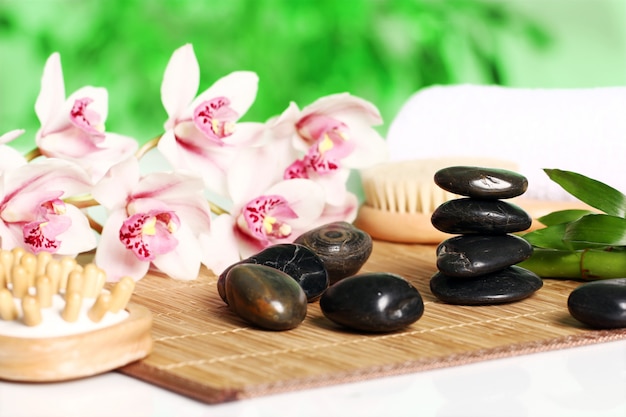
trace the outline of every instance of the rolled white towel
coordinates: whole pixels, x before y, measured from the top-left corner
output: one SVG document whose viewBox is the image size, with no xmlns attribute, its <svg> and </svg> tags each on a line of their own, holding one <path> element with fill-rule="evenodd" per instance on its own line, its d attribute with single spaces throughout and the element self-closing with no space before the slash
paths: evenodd
<svg viewBox="0 0 626 417">
<path fill-rule="evenodd" d="M 579 89 L 532 89 L 471 85 L 429 87 L 419 91 L 409 98 L 390 125 L 387 137 L 391 160 L 400 160 L 453 156 L 489 157 L 512 161 L 519 166 L 519 172 L 528 177 L 529 185 L 526 197 L 545 200 L 572 200 L 571 196 L 548 178 L 542 168 L 555 168 L 574 171 L 606 183 L 626 194 L 626 87 L 606 87 Z"/>
</svg>

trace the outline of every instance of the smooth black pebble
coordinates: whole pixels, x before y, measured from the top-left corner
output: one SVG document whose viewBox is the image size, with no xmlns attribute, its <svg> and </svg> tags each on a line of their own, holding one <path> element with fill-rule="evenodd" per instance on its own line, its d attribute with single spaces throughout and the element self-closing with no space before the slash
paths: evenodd
<svg viewBox="0 0 626 417">
<path fill-rule="evenodd" d="M 532 219 L 523 209 L 516 205 L 504 201 L 468 198 L 459 198 L 442 203 L 434 211 L 431 217 L 432 226 L 445 233 L 456 234 L 501 234 L 512 233 L 527 230 L 531 225 Z"/>
<path fill-rule="evenodd" d="M 569 296 L 567 304 L 570 314 L 579 321 L 592 327 L 605 329 L 626 327 L 626 278 L 619 278 L 617 279 L 607 279 L 589 282 L 581 285 L 572 291 Z"/>
<path fill-rule="evenodd" d="M 231 267 L 225 278 L 225 292 L 229 307 L 232 311 L 245 320 L 261 328 L 271 330 L 288 330 L 296 327 L 306 318 L 307 308 L 307 301 L 305 293 L 295 280 L 287 274 L 269 266 L 254 264 L 242 264 Z"/>
<path fill-rule="evenodd" d="M 444 241 L 436 249 L 437 258 L 436 263 L 438 270 L 447 275 L 459 277 L 473 277 L 496 271 L 523 261 L 532 255 L 533 251 L 532 245 L 524 239 L 511 234 L 497 235 L 471 235 L 467 234 L 450 238 Z"/>
<path fill-rule="evenodd" d="M 434 176 L 434 182 L 440 187 L 445 190 L 456 194 L 475 198 L 492 199 L 504 199 L 516 197 L 524 193 L 528 187 L 528 183 L 527 178 L 520 174 L 513 171 L 503 169 L 468 166 L 452 166 L 437 171 Z"/>
<path fill-rule="evenodd" d="M 294 243 L 305 245 L 315 252 L 323 261 L 329 276 L 330 285 L 344 278 L 355 274 L 360 270 L 371 254 L 373 245 L 370 235 L 347 222 L 338 221 L 324 225 L 306 232 L 295 239 Z"/>
<path fill-rule="evenodd" d="M 399 275 L 377 272 L 360 274 L 345 278 L 329 287 L 320 299 L 320 307 L 325 317 L 338 324 L 357 331 L 374 332 L 392 332 L 403 328 L 417 321 L 424 314 L 424 305 L 421 295 L 413 285 Z"/>
<path fill-rule="evenodd" d="M 259 264 L 271 267 L 286 273 L 294 279 L 302 288 L 309 302 L 317 300 L 330 284 L 328 274 L 323 260 L 312 250 L 306 246 L 292 243 L 278 244 L 270 246 L 250 257 L 230 266 L 220 274 L 217 284 L 218 292 L 223 300 L 227 302 L 224 289 L 224 280 L 226 275 L 234 265 L 247 264 Z"/>
<path fill-rule="evenodd" d="M 430 280 L 430 287 L 432 294 L 442 301 L 450 304 L 465 305 L 485 305 L 506 303 L 520 300 L 528 297 L 538 290 L 544 285 L 542 279 L 534 273 L 521 267 L 513 265 L 502 270 L 472 278 L 462 277 L 452 277 L 439 272 L 435 273 Z"/>
</svg>

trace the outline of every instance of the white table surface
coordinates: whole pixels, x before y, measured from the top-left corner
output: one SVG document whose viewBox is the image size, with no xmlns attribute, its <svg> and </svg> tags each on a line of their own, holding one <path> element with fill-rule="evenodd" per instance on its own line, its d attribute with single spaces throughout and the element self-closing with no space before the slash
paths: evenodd
<svg viewBox="0 0 626 417">
<path fill-rule="evenodd" d="M 0 417 L 15 417 L 56 416 L 72 417 L 102 416 L 113 417 L 154 416 L 229 416 L 240 417 L 361 416 L 384 417 L 417 416 L 499 416 L 578 416 L 601 417 L 607 416 L 626 417 L 626 340 L 481 362 L 468 365 L 281 394 L 217 405 L 204 404 L 115 372 L 70 382 L 38 384 L 0 382 Z"/>
</svg>

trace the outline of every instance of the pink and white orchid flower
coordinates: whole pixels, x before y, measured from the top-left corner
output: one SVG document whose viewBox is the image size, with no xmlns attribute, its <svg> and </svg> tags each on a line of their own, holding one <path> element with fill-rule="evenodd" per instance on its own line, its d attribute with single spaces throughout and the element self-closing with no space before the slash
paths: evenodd
<svg viewBox="0 0 626 417">
<path fill-rule="evenodd" d="M 91 185 L 90 180 L 84 171 L 76 165 L 66 161 L 55 159 L 45 159 L 20 166 L 14 169 L 0 172 L 0 239 L 2 249 L 11 249 L 17 247 L 23 247 L 33 253 L 44 251 L 55 254 L 72 256 L 93 249 L 96 245 L 96 238 L 83 212 L 75 206 L 64 202 L 63 198 L 84 194 L 88 192 Z"/>
<path fill-rule="evenodd" d="M 202 237 L 204 256 L 203 263 L 217 274 L 230 265 L 257 252 L 270 245 L 291 242 L 302 233 L 310 228 L 323 212 L 324 206 L 324 193 L 320 186 L 309 180 L 302 179 L 280 181 L 259 193 L 251 192 L 252 187 L 236 195 L 236 203 L 230 214 L 222 214 L 213 220 L 211 233 Z"/>
<path fill-rule="evenodd" d="M 372 127 L 382 122 L 379 112 L 374 105 L 362 99 L 345 93 L 323 97 L 301 110 L 293 103 L 278 117 L 267 122 L 267 129 L 272 139 L 269 145 L 257 150 L 258 157 L 273 158 L 275 164 L 283 168 L 282 177 L 286 179 L 295 178 L 308 178 L 320 184 L 326 191 L 327 203 L 334 206 L 343 206 L 352 199 L 346 195 L 346 185 L 351 169 L 360 169 L 388 160 L 387 144 L 377 131 Z"/>
<path fill-rule="evenodd" d="M 92 195 L 109 212 L 95 256 L 95 263 L 107 272 L 108 281 L 116 281 L 126 275 L 138 280 L 145 276 L 152 264 L 164 273 L 176 279 L 189 280 L 197 278 L 202 259 L 199 241 L 200 236 L 210 231 L 210 211 L 208 203 L 203 194 L 203 182 L 198 176 L 180 172 L 156 172 L 141 176 L 137 158 L 130 158 L 113 167 L 93 189 Z"/>
<path fill-rule="evenodd" d="M 27 162 L 23 155 L 18 151 L 12 147 L 7 145 L 10 142 L 25 133 L 23 129 L 17 129 L 8 132 L 0 136 L 0 174 L 4 171 L 10 170 L 26 164 Z"/>
<path fill-rule="evenodd" d="M 105 131 L 104 126 L 108 110 L 108 95 L 106 89 L 87 86 L 79 89 L 66 98 L 64 81 L 59 53 L 54 53 L 48 59 L 45 65 L 41 82 L 41 89 L 36 101 L 35 110 L 41 126 L 36 136 L 36 143 L 41 154 L 45 156 L 69 160 L 83 167 L 90 175 L 94 182 L 101 178 L 110 167 L 133 154 L 138 148 L 137 141 L 132 138 Z"/>
<path fill-rule="evenodd" d="M 200 71 L 198 62 L 191 44 L 186 44 L 175 51 L 166 67 L 161 88 L 162 103 L 168 115 L 168 119 L 165 124 L 165 132 L 158 143 L 158 149 L 174 168 L 188 169 L 201 176 L 209 190 L 219 195 L 226 195 L 226 172 L 239 147 L 250 145 L 260 137 L 263 123 L 237 123 L 238 119 L 249 109 L 256 97 L 258 81 L 258 77 L 255 73 L 247 71 L 234 72 L 218 80 L 209 88 L 195 98 L 200 82 Z"/>
</svg>

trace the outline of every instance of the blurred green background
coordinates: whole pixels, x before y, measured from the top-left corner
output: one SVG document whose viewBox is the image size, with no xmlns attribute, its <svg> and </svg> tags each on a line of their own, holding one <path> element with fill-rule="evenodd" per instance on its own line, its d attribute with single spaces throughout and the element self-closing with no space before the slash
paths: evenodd
<svg viewBox="0 0 626 417">
<path fill-rule="evenodd" d="M 386 121 L 379 129 L 383 135 L 403 102 L 418 89 L 434 84 L 475 83 L 528 87 L 587 87 L 626 84 L 626 0 L 187 0 L 0 0 L 0 134 L 20 127 L 28 130 L 15 146 L 31 149 L 38 124 L 33 108 L 45 59 L 55 50 L 61 54 L 67 94 L 87 84 L 109 89 L 109 113 L 106 130 L 131 136 L 142 142 L 161 133 L 166 116 L 161 104 L 159 92 L 163 72 L 172 52 L 185 43 L 191 42 L 201 65 L 201 92 L 220 77 L 236 70 L 254 70 L 261 78 L 256 102 L 242 120 L 263 121 L 282 112 L 294 100 L 301 108 L 324 95 L 346 91 L 375 103 Z"/>
</svg>

